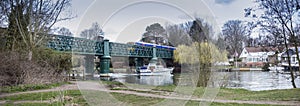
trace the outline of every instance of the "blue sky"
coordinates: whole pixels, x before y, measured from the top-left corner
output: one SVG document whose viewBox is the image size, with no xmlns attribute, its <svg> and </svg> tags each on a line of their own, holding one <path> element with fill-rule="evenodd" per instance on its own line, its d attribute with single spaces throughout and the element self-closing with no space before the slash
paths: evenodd
<svg viewBox="0 0 300 106">
<path fill-rule="evenodd" d="M 79 35 L 81 31 L 90 27 L 93 22 L 98 22 L 102 27 L 105 34 L 105 38 L 109 39 L 112 41 L 122 42 L 137 41 L 145 31 L 146 27 L 151 24 L 157 22 L 164 26 L 166 23 L 171 24 L 176 24 L 186 22 L 192 20 L 196 16 L 202 18 L 206 20 L 213 25 L 216 32 L 220 31 L 221 27 L 226 21 L 236 19 L 247 20 L 244 16 L 244 8 L 252 7 L 254 4 L 252 0 L 146 0 L 102 0 L 73 0 L 71 11 L 78 17 L 71 20 L 66 21 L 62 22 L 56 24 L 56 27 L 65 27 L 70 29 L 75 36 Z"/>
</svg>

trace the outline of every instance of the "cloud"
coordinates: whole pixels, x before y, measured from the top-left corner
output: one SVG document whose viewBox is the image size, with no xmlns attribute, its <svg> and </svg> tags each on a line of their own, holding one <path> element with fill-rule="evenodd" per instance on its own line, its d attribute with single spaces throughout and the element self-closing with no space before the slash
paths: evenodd
<svg viewBox="0 0 300 106">
<path fill-rule="evenodd" d="M 220 4 L 225 4 L 223 5 L 229 4 L 235 1 L 236 0 L 215 0 L 215 3 Z"/>
</svg>

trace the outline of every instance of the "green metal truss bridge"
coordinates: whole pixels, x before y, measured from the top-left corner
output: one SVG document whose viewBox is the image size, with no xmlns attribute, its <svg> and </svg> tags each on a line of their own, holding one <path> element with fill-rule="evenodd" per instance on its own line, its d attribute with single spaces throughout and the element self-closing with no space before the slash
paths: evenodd
<svg viewBox="0 0 300 106">
<path fill-rule="evenodd" d="M 98 41 L 75 37 L 56 35 L 50 35 L 48 36 L 47 37 L 47 47 L 58 51 L 83 55 L 89 56 L 90 58 L 94 58 L 90 56 L 98 56 L 100 59 L 100 73 L 109 73 L 110 63 L 110 58 L 113 57 L 132 57 L 136 58 L 136 67 L 141 66 L 142 66 L 141 58 L 152 58 L 153 60 L 157 60 L 157 58 L 168 59 L 172 59 L 173 57 L 173 53 L 174 49 L 167 48 L 163 48 L 158 46 L 151 46 L 153 47 L 148 46 L 132 44 L 126 44 L 113 42 L 109 42 L 109 40 Z M 93 61 L 88 63 L 93 64 Z M 90 59 L 90 61 L 92 60 L 94 59 Z"/>
</svg>

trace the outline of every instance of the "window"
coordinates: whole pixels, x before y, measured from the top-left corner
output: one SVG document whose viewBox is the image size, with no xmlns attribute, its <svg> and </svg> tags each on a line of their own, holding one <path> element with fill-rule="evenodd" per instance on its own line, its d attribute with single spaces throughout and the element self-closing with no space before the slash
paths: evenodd
<svg viewBox="0 0 300 106">
<path fill-rule="evenodd" d="M 262 60 L 262 58 L 258 58 L 258 61 L 261 62 Z"/>
<path fill-rule="evenodd" d="M 247 62 L 248 60 L 248 62 L 252 62 L 252 58 L 248 58 Z"/>
<path fill-rule="evenodd" d="M 257 62 L 257 58 L 253 58 L 253 62 Z"/>
<path fill-rule="evenodd" d="M 293 63 L 295 63 L 295 59 L 296 61 L 295 57 L 290 57 L 292 58 L 291 61 Z"/>
</svg>

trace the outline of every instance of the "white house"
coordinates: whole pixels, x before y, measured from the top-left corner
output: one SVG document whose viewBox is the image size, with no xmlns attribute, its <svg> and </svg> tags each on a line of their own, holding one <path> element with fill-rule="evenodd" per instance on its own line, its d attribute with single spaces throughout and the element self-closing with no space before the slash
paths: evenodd
<svg viewBox="0 0 300 106">
<path fill-rule="evenodd" d="M 242 59 L 242 63 L 247 66 L 250 67 L 258 66 L 262 66 L 266 63 L 270 61 L 272 59 L 269 57 L 273 57 L 274 56 L 276 51 L 277 51 L 277 49 L 272 47 L 245 47 L 240 54 L 239 59 L 240 57 Z"/>
<path fill-rule="evenodd" d="M 294 66 L 299 67 L 297 58 L 296 53 L 295 47 L 289 47 L 287 51 L 285 50 L 284 49 L 285 52 L 280 53 L 279 58 L 281 62 L 282 65 L 284 66 L 288 66 L 288 58 L 287 54 L 291 55 L 290 56 L 290 61 L 292 66 Z M 298 47 L 298 53 L 300 56 L 300 47 Z"/>
</svg>

